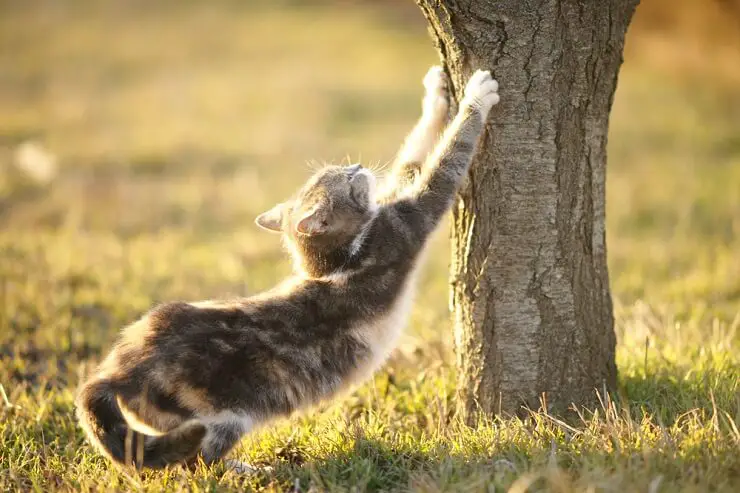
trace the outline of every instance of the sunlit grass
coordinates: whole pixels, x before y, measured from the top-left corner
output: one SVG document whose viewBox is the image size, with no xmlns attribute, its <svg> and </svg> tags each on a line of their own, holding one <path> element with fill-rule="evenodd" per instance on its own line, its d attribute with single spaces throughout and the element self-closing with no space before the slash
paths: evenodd
<svg viewBox="0 0 740 493">
<path fill-rule="evenodd" d="M 500 418 L 468 429 L 453 417 L 455 379 L 447 308 L 447 237 L 443 230 L 435 239 L 409 332 L 385 369 L 369 384 L 313 413 L 277 423 L 245 439 L 234 452 L 237 458 L 273 468 L 246 478 L 216 466 L 189 472 L 177 468 L 140 474 L 115 469 L 87 445 L 73 418 L 72 397 L 76 383 L 93 368 L 119 328 L 159 301 L 244 295 L 268 288 L 289 271 L 276 238 L 254 229 L 252 218 L 296 187 L 311 171 L 310 161 L 360 159 L 372 163 L 387 163 L 418 112 L 421 76 L 436 58 L 419 15 L 411 8 L 259 6 L 160 2 L 132 7 L 83 2 L 62 6 L 0 8 L 0 67 L 5 67 L 0 84 L 0 490 L 213 490 L 242 488 L 314 491 L 412 490 L 423 491 L 557 491 L 737 491 L 740 487 L 740 216 L 740 93 L 731 90 L 735 72 L 725 67 L 698 87 L 690 69 L 700 58 L 674 62 L 669 74 L 652 60 L 678 60 L 681 44 L 629 46 L 611 121 L 608 191 L 608 247 L 618 335 L 619 390 L 597 409 L 567 421 L 534 410 L 524 418 Z M 18 175 L 12 162 L 18 146 L 32 139 L 57 158 L 58 176 L 48 185 Z"/>
</svg>

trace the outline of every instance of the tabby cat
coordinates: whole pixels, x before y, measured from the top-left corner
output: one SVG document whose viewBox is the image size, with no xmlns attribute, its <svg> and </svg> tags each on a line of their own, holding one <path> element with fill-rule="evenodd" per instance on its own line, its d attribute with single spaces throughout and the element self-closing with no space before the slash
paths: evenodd
<svg viewBox="0 0 740 493">
<path fill-rule="evenodd" d="M 449 102 L 445 75 L 440 67 L 432 67 L 423 81 L 426 88 L 421 119 L 408 137 L 382 187 L 376 188 L 375 174 L 359 165 L 326 167 L 312 176 L 293 198 L 260 215 L 255 222 L 264 229 L 281 233 L 294 262 L 295 274 L 270 291 L 246 298 L 228 301 L 174 302 L 160 305 L 123 330 L 115 346 L 92 377 L 82 385 L 76 401 L 78 418 L 92 443 L 114 462 L 157 469 L 175 463 L 191 464 L 200 457 L 207 464 L 223 458 L 244 434 L 275 417 L 314 405 L 367 378 L 386 360 L 405 324 L 414 288 L 414 275 L 423 246 L 450 206 L 468 169 L 491 106 L 499 102 L 498 85 L 488 71 L 478 71 L 469 79 L 457 114 L 446 129 Z"/>
</svg>

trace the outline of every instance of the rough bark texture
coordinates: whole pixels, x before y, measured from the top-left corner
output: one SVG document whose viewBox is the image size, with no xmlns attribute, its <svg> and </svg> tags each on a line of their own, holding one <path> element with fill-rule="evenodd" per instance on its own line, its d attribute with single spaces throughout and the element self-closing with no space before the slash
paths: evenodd
<svg viewBox="0 0 740 493">
<path fill-rule="evenodd" d="M 458 410 L 471 422 L 479 411 L 516 413 L 524 406 L 539 408 L 544 394 L 549 410 L 562 411 L 571 404 L 593 406 L 598 391 L 613 390 L 616 384 L 615 339 L 605 248 L 605 172 L 608 119 L 621 62 L 625 32 L 638 0 L 416 0 L 430 24 L 440 55 L 453 83 L 455 96 L 460 96 L 467 77 L 477 68 L 490 68 L 500 83 L 501 103 L 494 109 L 467 183 L 453 213 L 452 292 L 458 372 Z"/>
</svg>

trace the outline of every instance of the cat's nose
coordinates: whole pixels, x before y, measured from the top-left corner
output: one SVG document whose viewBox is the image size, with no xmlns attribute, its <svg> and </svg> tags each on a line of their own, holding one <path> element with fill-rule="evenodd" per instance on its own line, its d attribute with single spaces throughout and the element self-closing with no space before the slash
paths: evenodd
<svg viewBox="0 0 740 493">
<path fill-rule="evenodd" d="M 353 165 L 347 166 L 345 169 L 349 176 L 353 176 L 362 168 L 361 164 L 355 164 Z"/>
</svg>

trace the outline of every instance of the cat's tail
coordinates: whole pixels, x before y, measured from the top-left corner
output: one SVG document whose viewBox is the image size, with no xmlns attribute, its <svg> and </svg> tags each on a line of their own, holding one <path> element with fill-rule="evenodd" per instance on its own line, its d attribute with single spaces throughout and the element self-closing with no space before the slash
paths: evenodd
<svg viewBox="0 0 740 493">
<path fill-rule="evenodd" d="M 185 462 L 196 457 L 206 433 L 206 425 L 195 419 L 186 421 L 174 429 L 160 436 L 145 435 L 130 429 L 118 404 L 110 380 L 97 379 L 85 384 L 79 391 L 76 402 L 77 408 L 77 416 L 90 441 L 107 456 L 117 463 L 128 465 L 134 465 L 138 468 L 163 468 L 169 464 Z"/>
</svg>

